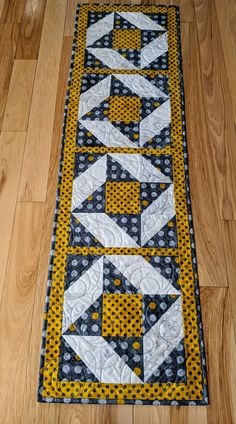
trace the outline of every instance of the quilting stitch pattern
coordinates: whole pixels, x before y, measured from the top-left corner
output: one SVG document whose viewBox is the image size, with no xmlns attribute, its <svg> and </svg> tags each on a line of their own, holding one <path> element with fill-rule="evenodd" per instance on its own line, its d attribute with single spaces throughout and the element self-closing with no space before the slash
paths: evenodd
<svg viewBox="0 0 236 424">
<path fill-rule="evenodd" d="M 187 200 L 183 150 L 184 144 L 181 114 L 182 87 L 179 72 L 178 36 L 177 31 L 178 13 L 175 7 L 149 6 L 108 6 L 86 5 L 81 7 L 78 17 L 79 31 L 75 33 L 72 78 L 68 94 L 68 108 L 64 139 L 61 188 L 55 247 L 56 252 L 52 259 L 52 268 L 49 273 L 50 299 L 45 318 L 46 339 L 43 352 L 39 394 L 39 400 L 65 402 L 206 404 L 205 368 L 200 323 L 196 305 L 199 309 L 196 275 L 188 217 L 190 212 Z M 86 48 L 85 63 L 79 49 Z M 125 115 L 121 109 L 122 104 L 128 108 Z M 114 68 L 111 58 L 117 62 Z"/>
</svg>

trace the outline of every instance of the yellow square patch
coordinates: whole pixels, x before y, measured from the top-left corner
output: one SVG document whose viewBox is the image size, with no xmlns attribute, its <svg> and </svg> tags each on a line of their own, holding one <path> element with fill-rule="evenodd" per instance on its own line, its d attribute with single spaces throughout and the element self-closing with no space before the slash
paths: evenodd
<svg viewBox="0 0 236 424">
<path fill-rule="evenodd" d="M 103 294 L 103 307 L 102 330 L 102 336 L 113 336 L 111 337 L 120 336 L 133 336 L 137 337 L 142 335 L 142 294 Z"/>
<path fill-rule="evenodd" d="M 132 29 L 134 30 L 128 29 L 114 29 L 113 32 L 113 48 L 116 49 L 141 49 L 141 30 L 139 29 Z"/>
<path fill-rule="evenodd" d="M 106 213 L 111 213 L 116 214 L 114 213 L 125 214 L 138 214 L 140 211 L 140 182 L 106 182 Z"/>
<path fill-rule="evenodd" d="M 112 96 L 109 98 L 109 102 L 108 119 L 111 121 L 128 123 L 140 121 L 140 116 L 141 102 L 139 97 L 133 96 Z"/>
</svg>

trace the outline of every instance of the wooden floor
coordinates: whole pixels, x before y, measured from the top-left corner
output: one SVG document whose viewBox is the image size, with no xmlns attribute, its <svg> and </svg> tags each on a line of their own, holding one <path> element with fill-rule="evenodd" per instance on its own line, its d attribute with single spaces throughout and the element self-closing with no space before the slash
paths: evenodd
<svg viewBox="0 0 236 424">
<path fill-rule="evenodd" d="M 74 16 L 77 0 L 0 0 L 0 238 L 0 410 L 0 424 L 68 424 L 236 424 L 236 352 L 235 348 L 236 322 L 236 143 L 235 135 L 236 105 L 236 0 L 162 0 L 160 4 L 179 4 L 181 9 L 182 42 L 192 202 L 194 219 L 201 289 L 201 299 L 209 375 L 210 407 L 175 407 L 38 404 L 36 398 L 43 310 L 54 208 L 65 94 L 71 50 Z M 131 1 L 138 4 L 139 0 Z"/>
</svg>

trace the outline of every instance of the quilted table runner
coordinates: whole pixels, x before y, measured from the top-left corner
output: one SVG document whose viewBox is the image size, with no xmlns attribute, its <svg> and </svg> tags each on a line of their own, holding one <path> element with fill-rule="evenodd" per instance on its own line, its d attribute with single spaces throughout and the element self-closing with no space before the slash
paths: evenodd
<svg viewBox="0 0 236 424">
<path fill-rule="evenodd" d="M 128 5 L 100 5 L 86 4 L 77 9 L 71 66 L 65 112 L 62 149 L 44 324 L 38 400 L 46 402 L 195 405 L 207 403 L 205 363 L 200 311 L 196 261 L 189 192 L 179 29 L 179 11 L 177 7 Z"/>
</svg>

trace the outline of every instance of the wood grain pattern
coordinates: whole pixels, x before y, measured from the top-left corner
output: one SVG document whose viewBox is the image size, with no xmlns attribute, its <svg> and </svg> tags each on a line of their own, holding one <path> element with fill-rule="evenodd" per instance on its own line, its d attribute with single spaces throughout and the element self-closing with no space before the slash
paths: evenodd
<svg viewBox="0 0 236 424">
<path fill-rule="evenodd" d="M 24 203 L 17 205 L 9 255 L 9 260 L 6 273 L 6 278 L 0 312 L 1 329 L 0 346 L 0 369 L 1 377 L 0 381 L 1 395 L 0 422 L 6 424 L 18 424 L 21 422 L 22 404 L 22 391 L 26 383 L 26 369 L 34 301 L 35 287 L 39 257 L 39 253 L 44 205 Z"/>
<path fill-rule="evenodd" d="M 73 36 L 74 32 L 74 23 L 76 10 L 77 4 L 80 2 L 77 0 L 68 0 L 67 2 L 67 6 L 65 23 L 64 32 L 64 36 Z"/>
<path fill-rule="evenodd" d="M 61 138 L 65 98 L 70 62 L 72 43 L 72 37 L 66 37 L 63 41 L 62 53 L 59 73 L 54 125 L 52 143 L 52 147 L 49 170 L 49 174 L 47 190 L 47 199 L 45 205 L 40 256 L 36 294 L 34 304 L 34 310 L 30 340 L 30 347 L 27 368 L 27 378 L 28 384 L 25 388 L 23 395 L 24 398 L 22 420 L 25 423 L 35 422 L 45 424 L 57 423 L 58 419 L 60 406 L 56 404 L 56 408 L 45 408 L 45 404 L 37 404 L 35 398 L 37 390 L 38 382 L 39 360 L 41 344 L 41 337 L 43 314 L 46 291 L 46 286 L 51 239 L 57 182 L 60 153 Z"/>
<path fill-rule="evenodd" d="M 233 389 L 231 382 L 235 377 L 235 366 L 232 368 L 232 362 L 230 358 L 235 357 L 235 349 L 232 328 L 232 324 L 230 312 L 230 300 L 228 290 L 224 288 L 201 288 L 201 294 L 202 312 L 208 369 L 208 379 L 210 398 L 210 404 L 207 408 L 207 424 L 228 424 L 235 423 L 234 418 L 234 411 L 235 405 Z"/>
<path fill-rule="evenodd" d="M 19 33 L 19 24 L 13 24 L 0 24 L 0 59 L 1 57 L 0 64 L 0 130 L 1 128 L 4 114 L 7 98 L 8 91 L 10 82 L 13 64 L 14 56 L 15 58 L 16 45 Z"/>
<path fill-rule="evenodd" d="M 36 61 L 30 60 L 15 60 L 14 63 L 11 78 L 8 94 L 5 112 L 3 121 L 2 130 L 9 131 L 24 131 L 27 129 L 29 116 L 32 92 L 36 65 Z"/>
<path fill-rule="evenodd" d="M 179 6 L 180 10 L 180 21 L 183 22 L 193 22 L 195 19 L 194 4 L 194 0 L 170 0 L 170 4 L 172 5 Z"/>
<path fill-rule="evenodd" d="M 21 25 L 19 37 L 17 45 L 16 58 L 19 59 L 37 59 L 41 37 L 42 28 L 45 9 L 46 4 L 46 0 L 27 0 L 26 3 Z"/>
<path fill-rule="evenodd" d="M 170 424 L 170 411 L 169 407 L 163 406 L 149 406 L 145 407 L 141 406 L 134 406 L 134 415 L 133 424 L 141 424 L 145 423 L 152 424 Z"/>
<path fill-rule="evenodd" d="M 1 17 L 0 22 L 3 23 L 20 23 L 22 18 L 23 13 L 25 4 L 25 0 L 5 0 L 3 5 Z"/>
<path fill-rule="evenodd" d="M 229 290 L 231 302 L 231 310 L 233 321 L 234 326 L 235 340 L 236 338 L 236 307 L 235 309 L 236 301 L 236 221 L 228 221 L 222 222 L 223 230 L 223 236 L 225 256 L 226 258 L 227 270 L 229 286 Z"/>
<path fill-rule="evenodd" d="M 211 162 L 203 159 L 213 155 L 208 135 L 204 104 L 202 101 L 203 95 L 203 91 L 201 83 L 201 78 L 200 63 L 198 51 L 198 41 L 196 27 L 195 23 L 183 23 L 182 28 L 183 64 L 184 78 L 186 90 L 186 114 L 189 160 L 190 182 L 190 191 L 191 195 L 198 260 L 200 283 L 205 286 L 223 286 L 227 285 L 225 260 L 223 253 L 222 238 L 220 221 L 216 191 L 216 182 Z"/>
<path fill-rule="evenodd" d="M 19 195 L 19 200 L 30 201 L 45 201 L 46 196 L 47 180 L 51 146 L 53 126 L 53 119 L 55 107 L 59 67 L 61 54 L 64 23 L 66 8 L 66 3 L 61 0 L 51 0 L 47 4 L 45 13 L 41 43 L 35 79 L 29 123 L 26 141 L 26 146 Z M 34 159 L 32 162 L 32 155 Z"/>
<path fill-rule="evenodd" d="M 65 406 L 61 405 L 61 407 L 59 410 L 59 417 L 58 424 L 63 424 L 66 422 L 76 424 L 74 423 L 83 424 L 91 423 L 96 424 L 106 423 L 119 424 L 128 424 L 132 423 L 132 414 L 133 406 L 129 405 L 105 405 L 107 406 L 99 405 L 76 405 L 70 409 L 69 413 Z"/>
<path fill-rule="evenodd" d="M 207 407 L 202 406 L 200 407 L 191 406 L 189 407 L 182 406 L 178 407 L 172 407 L 170 410 L 170 424 L 206 424 L 208 423 L 207 416 Z"/>
<path fill-rule="evenodd" d="M 0 304 L 1 302 L 2 294 L 7 263 L 14 216 L 19 182 L 25 141 L 25 133 L 7 132 L 9 133 L 2 133 L 0 137 L 0 232 L 1 236 L 0 251 L 0 267 L 1 271 L 0 276 Z"/>
<path fill-rule="evenodd" d="M 222 49 L 225 61 L 226 69 L 227 76 L 230 89 L 230 95 L 231 101 L 233 105 L 234 121 L 236 123 L 236 64 L 236 42 L 235 44 L 236 36 L 236 4 L 234 0 L 227 0 L 227 8 L 222 0 L 215 0 L 215 4 L 217 13 L 217 18 L 219 25 L 220 32 L 220 36 L 222 41 Z"/>
<path fill-rule="evenodd" d="M 5 0 L 0 0 L 0 21 L 1 23 L 1 18 L 4 5 Z"/>
<path fill-rule="evenodd" d="M 212 146 L 212 166 L 215 172 L 216 180 L 217 183 L 215 188 L 218 198 L 220 214 L 221 218 L 227 220 L 236 219 L 236 189 L 235 185 L 236 177 L 236 172 L 235 168 L 236 156 L 235 131 L 232 111 L 231 98 L 224 61 L 224 57 L 222 43 L 221 39 L 217 36 L 219 29 L 214 2 L 210 0 L 195 0 L 196 21 L 198 29 L 200 58 L 203 91 L 203 96 L 206 106 L 206 110 L 207 126 L 209 134 L 209 141 Z"/>
</svg>

